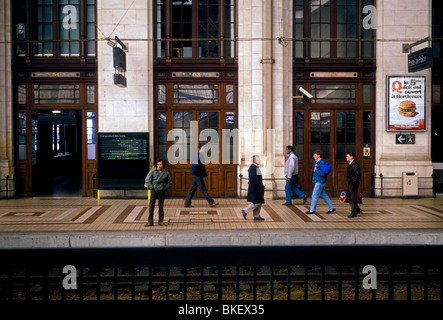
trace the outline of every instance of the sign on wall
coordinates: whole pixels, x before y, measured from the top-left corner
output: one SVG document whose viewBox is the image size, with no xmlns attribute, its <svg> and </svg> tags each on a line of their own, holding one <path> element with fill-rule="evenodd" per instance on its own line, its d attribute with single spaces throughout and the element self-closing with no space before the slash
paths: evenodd
<svg viewBox="0 0 443 320">
<path fill-rule="evenodd" d="M 387 76 L 387 130 L 426 130 L 426 76 Z"/>
<path fill-rule="evenodd" d="M 414 72 L 422 70 L 433 67 L 433 49 L 429 47 L 420 50 L 416 52 L 408 54 L 408 72 Z"/>
</svg>

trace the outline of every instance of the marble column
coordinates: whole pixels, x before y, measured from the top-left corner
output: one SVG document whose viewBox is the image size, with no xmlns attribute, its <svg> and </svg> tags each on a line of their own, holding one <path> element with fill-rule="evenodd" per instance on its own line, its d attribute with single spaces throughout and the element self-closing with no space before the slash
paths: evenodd
<svg viewBox="0 0 443 320">
<path fill-rule="evenodd" d="M 12 178 L 14 174 L 13 143 L 12 92 L 11 54 L 11 0 L 0 0 L 0 179 L 4 179 L 7 175 Z M 0 190 L 5 190 L 5 181 L 1 181 L 0 186 Z M 7 196 L 5 192 L 0 192 L 0 198 Z M 14 185 L 11 181 L 9 188 L 14 190 Z M 11 197 L 13 194 L 9 194 Z"/>
<path fill-rule="evenodd" d="M 287 47 L 280 45 L 277 38 L 283 36 L 287 38 L 292 38 L 292 29 L 291 18 L 292 6 L 290 2 L 279 0 L 264 0 L 260 1 L 242 1 L 238 3 L 238 29 L 239 93 L 238 97 L 240 146 L 241 163 L 240 170 L 243 175 L 247 175 L 247 169 L 251 163 L 251 158 L 254 153 L 261 156 L 263 165 L 262 172 L 265 178 L 283 178 L 284 158 L 283 145 L 292 143 L 292 44 L 290 40 Z M 269 181 L 265 184 L 271 189 L 283 188 L 274 181 Z M 265 196 L 269 198 L 280 197 L 284 194 L 268 191 Z"/>
<path fill-rule="evenodd" d="M 431 1 L 395 0 L 378 0 L 377 4 L 376 55 L 377 62 L 376 89 L 376 134 L 375 193 L 378 197 L 381 192 L 381 185 L 380 174 L 390 178 L 383 181 L 383 196 L 402 196 L 402 172 L 417 172 L 419 179 L 419 196 L 432 196 L 432 181 L 431 176 L 433 172 L 431 157 L 431 68 L 408 74 L 407 53 L 402 53 L 402 44 L 415 42 L 431 35 L 432 20 L 431 13 Z M 387 131 L 387 75 L 426 75 L 426 130 L 414 132 L 416 139 L 413 145 L 400 145 L 395 143 L 395 134 L 400 132 Z M 427 42 L 412 49 L 416 51 L 428 45 Z"/>
</svg>

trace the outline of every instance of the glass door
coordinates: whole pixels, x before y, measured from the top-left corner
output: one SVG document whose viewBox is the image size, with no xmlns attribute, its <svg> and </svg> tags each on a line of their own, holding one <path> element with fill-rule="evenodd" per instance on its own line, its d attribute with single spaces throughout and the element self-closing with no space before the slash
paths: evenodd
<svg viewBox="0 0 443 320">
<path fill-rule="evenodd" d="M 314 163 L 313 155 L 315 151 L 320 150 L 322 153 L 322 157 L 325 161 L 330 162 L 333 166 L 333 162 L 331 158 L 331 154 L 333 154 L 333 148 L 331 136 L 331 112 L 318 111 L 320 112 L 311 112 L 310 117 L 310 150 L 308 153 L 310 161 L 307 163 L 311 164 L 306 169 L 310 170 L 308 176 L 311 182 L 312 176 L 312 170 Z M 329 176 L 326 185 L 326 189 L 329 194 L 332 191 L 333 185 Z M 312 182 L 310 185 L 310 192 L 313 188 Z"/>
<path fill-rule="evenodd" d="M 334 179 L 333 195 L 338 196 L 342 192 L 347 190 L 347 181 L 346 179 L 348 162 L 346 160 L 346 153 L 351 151 L 356 153 L 357 133 L 357 129 L 360 135 L 361 127 L 362 126 L 356 127 L 357 119 L 357 113 L 354 111 L 347 112 L 337 111 L 335 123 L 336 125 L 335 133 L 336 143 Z"/>
<path fill-rule="evenodd" d="M 346 152 L 353 151 L 356 155 L 356 160 L 360 165 L 362 176 L 359 192 L 370 196 L 372 189 L 372 174 L 374 170 L 373 137 L 374 133 L 373 126 L 373 110 L 333 110 L 327 111 L 295 112 L 294 129 L 294 140 L 295 150 L 299 160 L 299 181 L 303 191 L 310 194 L 313 188 L 312 177 L 312 170 L 314 162 L 312 155 L 317 150 L 321 150 L 323 159 L 332 164 L 332 170 L 327 179 L 326 188 L 329 195 L 336 197 L 343 191 L 347 191 L 347 169 Z"/>
</svg>

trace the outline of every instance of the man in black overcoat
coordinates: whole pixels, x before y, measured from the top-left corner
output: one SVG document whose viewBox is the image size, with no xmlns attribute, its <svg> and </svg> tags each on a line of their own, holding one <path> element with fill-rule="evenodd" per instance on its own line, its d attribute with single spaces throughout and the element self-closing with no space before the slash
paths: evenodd
<svg viewBox="0 0 443 320">
<path fill-rule="evenodd" d="M 351 218 L 356 217 L 358 213 L 362 212 L 361 208 L 358 205 L 358 188 L 360 183 L 361 177 L 361 173 L 360 168 L 358 164 L 355 160 L 355 153 L 351 151 L 346 154 L 346 159 L 349 164 L 347 168 L 347 180 L 348 184 L 347 197 L 351 207 L 351 214 L 347 217 Z"/>
</svg>

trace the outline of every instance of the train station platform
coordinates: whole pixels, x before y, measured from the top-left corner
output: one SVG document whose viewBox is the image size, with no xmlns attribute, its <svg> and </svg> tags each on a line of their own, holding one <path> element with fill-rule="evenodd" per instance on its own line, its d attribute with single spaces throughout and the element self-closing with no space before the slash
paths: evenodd
<svg viewBox="0 0 443 320">
<path fill-rule="evenodd" d="M 184 199 L 178 198 L 166 198 L 165 203 L 165 217 L 166 227 L 157 225 L 157 205 L 155 211 L 154 227 L 145 227 L 148 215 L 148 201 L 141 199 L 101 199 L 77 197 L 40 197 L 36 198 L 7 199 L 0 200 L 0 248 L 92 248 L 115 247 L 186 247 L 209 246 L 286 246 L 309 245 L 443 245 L 443 197 L 410 199 L 394 198 L 365 198 L 362 206 L 363 212 L 355 218 L 348 218 L 350 207 L 348 203 L 341 203 L 338 198 L 332 199 L 337 212 L 326 214 L 328 209 L 320 199 L 316 215 L 304 214 L 309 208 L 310 200 L 303 206 L 301 199 L 295 199 L 292 206 L 282 206 L 283 200 L 267 200 L 260 212 L 265 221 L 253 221 L 251 212 L 244 220 L 241 211 L 248 204 L 245 199 L 231 198 L 215 199 L 220 204 L 214 208 L 209 207 L 205 199 L 194 199 L 192 208 L 183 208 Z"/>
</svg>

